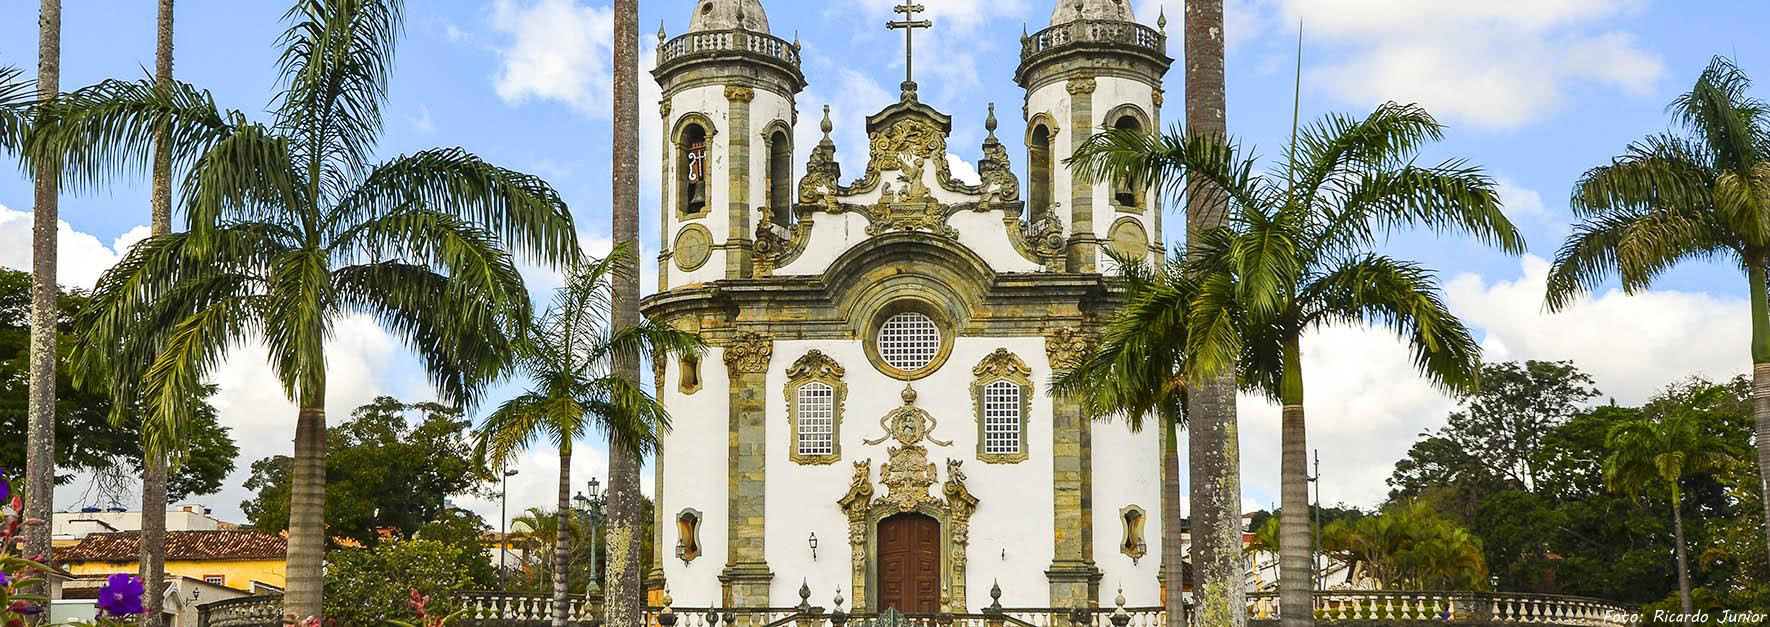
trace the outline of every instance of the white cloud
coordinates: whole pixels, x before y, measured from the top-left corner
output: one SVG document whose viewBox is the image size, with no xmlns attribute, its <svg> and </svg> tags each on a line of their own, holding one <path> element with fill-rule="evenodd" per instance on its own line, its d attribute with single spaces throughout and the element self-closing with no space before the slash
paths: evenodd
<svg viewBox="0 0 1770 627">
<path fill-rule="evenodd" d="M 1749 327 L 1746 302 L 1701 293 L 1663 290 L 1630 296 L 1614 290 L 1583 299 L 1561 313 L 1546 313 L 1542 304 L 1549 262 L 1529 255 L 1521 261 L 1522 277 L 1509 281 L 1495 281 L 1473 274 L 1460 275 L 1446 284 L 1447 299 L 1453 311 L 1482 334 L 1486 361 L 1534 360 L 1571 360 L 1594 378 L 1604 397 L 1625 404 L 1638 404 L 1666 386 L 1694 373 L 1721 380 L 1747 371 Z M 1403 343 L 1385 330 L 1338 327 L 1311 332 L 1303 342 L 1310 448 L 1321 450 L 1324 476 L 1322 501 L 1371 506 L 1387 496 L 1386 478 L 1421 432 L 1438 428 L 1457 403 L 1419 378 Z M 1244 491 L 1256 503 L 1277 499 L 1280 409 L 1261 398 L 1243 397 L 1240 401 Z"/>
<path fill-rule="evenodd" d="M 114 240 L 108 245 L 92 235 L 74 230 L 67 221 L 58 221 L 57 248 L 57 281 L 64 286 L 91 289 L 105 270 L 120 260 L 130 247 L 147 238 L 150 231 L 147 226 L 136 226 Z M 32 270 L 33 246 L 33 213 L 14 211 L 0 204 L 0 265 L 28 272 Z"/>
<path fill-rule="evenodd" d="M 427 104 L 420 104 L 418 114 L 409 118 L 415 131 L 424 135 L 434 134 L 435 128 L 430 109 Z"/>
<path fill-rule="evenodd" d="M 496 0 L 492 5 L 491 22 L 493 30 L 507 41 L 495 47 L 500 57 L 500 67 L 493 80 L 497 93 L 508 104 L 521 104 L 532 99 L 561 101 L 591 118 L 606 119 L 612 114 L 610 61 L 612 57 L 613 19 L 611 8 L 588 6 L 573 0 Z"/>
<path fill-rule="evenodd" d="M 1636 10 L 1642 3 L 1636 0 L 1488 0 L 1477 2 L 1446 0 L 1345 0 L 1338 3 L 1284 0 L 1281 7 L 1268 7 L 1264 23 L 1281 24 L 1286 30 L 1303 21 L 1309 42 L 1305 57 L 1310 84 L 1346 101 L 1365 106 L 1388 100 L 1420 103 L 1439 115 L 1491 129 L 1508 129 L 1544 119 L 1560 109 L 1573 86 L 1589 84 L 1643 95 L 1662 74 L 1662 58 L 1627 32 L 1614 29 L 1609 23 Z"/>
<path fill-rule="evenodd" d="M 953 177 L 961 182 L 971 185 L 981 184 L 981 178 L 975 166 L 957 155 L 948 153 L 946 159 Z"/>
</svg>

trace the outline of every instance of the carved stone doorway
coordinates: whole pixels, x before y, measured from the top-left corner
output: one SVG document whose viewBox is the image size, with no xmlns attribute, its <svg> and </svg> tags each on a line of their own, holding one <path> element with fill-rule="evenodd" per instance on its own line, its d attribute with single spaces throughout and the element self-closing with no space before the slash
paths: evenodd
<svg viewBox="0 0 1770 627">
<path fill-rule="evenodd" d="M 941 611 L 941 562 L 940 555 L 941 537 L 939 524 L 934 518 L 918 513 L 902 513 L 883 519 L 878 526 L 878 563 L 879 607 L 894 608 L 907 613 L 935 613 Z"/>
</svg>

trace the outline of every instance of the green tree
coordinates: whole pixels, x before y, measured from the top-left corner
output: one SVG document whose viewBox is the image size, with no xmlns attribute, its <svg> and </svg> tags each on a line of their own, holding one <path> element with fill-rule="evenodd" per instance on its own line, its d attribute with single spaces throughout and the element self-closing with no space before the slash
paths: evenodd
<svg viewBox="0 0 1770 627">
<path fill-rule="evenodd" d="M 415 613 L 406 603 L 412 589 L 432 598 L 433 607 L 453 607 L 452 598 L 462 591 L 479 587 L 469 568 L 463 565 L 466 548 L 425 539 L 390 541 L 369 549 L 337 548 L 328 551 L 324 584 L 326 588 L 325 615 L 340 625 L 386 625 L 388 620 L 416 618 Z"/>
<path fill-rule="evenodd" d="M 119 426 L 111 424 L 112 402 L 107 393 L 75 387 L 71 369 L 66 366 L 68 352 L 74 343 L 75 316 L 88 301 L 86 293 L 76 290 L 59 293 L 58 345 L 63 362 L 57 367 L 56 450 L 57 484 L 65 484 L 85 472 L 100 480 L 101 487 L 132 482 L 131 478 L 141 476 L 141 448 L 135 434 L 139 412 L 130 412 L 130 421 Z M 0 268 L 0 432 L 23 433 L 26 427 L 31 274 Z M 238 450 L 228 427 L 220 425 L 216 409 L 207 402 L 215 388 L 205 386 L 195 409 L 189 459 L 170 475 L 166 502 L 171 503 L 191 496 L 216 493 L 234 468 Z M 0 440 L 0 471 L 11 477 L 21 477 L 26 463 L 26 442 L 16 439 Z M 122 498 L 123 494 L 100 489 L 100 498 Z"/>
<path fill-rule="evenodd" d="M 1323 530 L 1323 547 L 1326 552 L 1358 568 L 1388 589 L 1421 590 L 1484 590 L 1487 585 L 1487 572 L 1480 539 L 1465 529 L 1440 515 L 1427 503 L 1409 503 L 1392 506 L 1376 515 L 1335 521 Z"/>
<path fill-rule="evenodd" d="M 208 93 L 183 83 L 161 87 L 153 81 L 106 81 L 58 100 L 26 148 L 32 155 L 54 155 L 66 168 L 68 182 L 97 188 L 113 173 L 141 168 L 161 132 L 170 136 L 173 168 L 184 173 L 181 198 L 189 229 L 141 242 L 101 279 L 86 317 L 80 360 L 150 404 L 149 428 L 165 431 L 160 441 L 178 441 L 188 432 L 181 400 L 233 346 L 249 342 L 264 346 L 287 395 L 298 407 L 292 488 L 287 610 L 302 615 L 321 615 L 324 515 L 326 343 L 336 321 L 353 312 L 372 316 L 417 353 L 444 402 L 469 406 L 514 354 L 509 332 L 531 316 L 531 305 L 511 250 L 545 264 L 563 264 L 579 254 L 569 211 L 552 188 L 539 178 L 493 165 L 459 148 L 428 150 L 378 163 L 372 161 L 403 11 L 398 0 L 316 0 L 297 2 L 288 13 L 272 122 L 256 124 L 237 111 L 219 109 Z"/>
<path fill-rule="evenodd" d="M 416 539 L 438 542 L 459 549 L 457 561 L 465 570 L 472 589 L 489 589 L 496 584 L 496 571 L 484 540 L 491 528 L 481 517 L 470 511 L 450 506 L 422 525 L 412 537 Z"/>
<path fill-rule="evenodd" d="M 434 403 L 404 403 L 391 397 L 379 397 L 353 411 L 351 419 L 329 430 L 327 438 L 326 510 L 330 538 L 348 538 L 366 546 L 379 542 L 381 529 L 392 529 L 401 537 L 412 537 L 420 528 L 450 511 L 445 499 L 489 486 L 494 475 L 473 456 L 468 423 L 457 410 Z M 254 461 L 246 487 L 257 492 L 253 499 L 241 505 L 253 527 L 273 534 L 289 528 L 289 497 L 292 487 L 293 460 L 283 455 Z M 417 421 L 407 420 L 414 413 Z"/>
<path fill-rule="evenodd" d="M 1606 485 L 1613 491 L 1627 492 L 1633 499 L 1648 489 L 1663 488 L 1669 492 L 1673 518 L 1680 601 L 1684 625 L 1690 625 L 1693 608 L 1683 513 L 1683 483 L 1688 475 L 1724 470 L 1737 462 L 1730 453 L 1730 445 L 1715 438 L 1699 423 L 1705 416 L 1687 407 L 1678 407 L 1662 416 L 1648 416 L 1614 426 L 1605 443 L 1611 452 L 1603 464 Z"/>
<path fill-rule="evenodd" d="M 603 432 L 627 454 L 640 457 L 656 449 L 659 438 L 669 427 L 669 416 L 664 407 L 637 380 L 616 367 L 620 360 L 650 354 L 665 358 L 682 354 L 697 354 L 704 348 L 700 336 L 644 322 L 622 327 L 615 326 L 610 314 L 617 297 L 616 277 L 634 267 L 634 248 L 621 243 L 604 259 L 586 259 L 575 266 L 545 312 L 525 330 L 519 346 L 519 365 L 533 384 L 524 393 L 503 403 L 487 417 L 476 435 L 479 456 L 500 471 L 535 440 L 546 437 L 559 453 L 559 474 L 556 511 L 568 511 L 571 506 L 570 462 L 575 443 L 595 431 Z M 553 582 L 554 624 L 561 627 L 568 610 L 567 569 L 564 562 L 572 544 L 564 526 L 557 528 Z M 610 550 L 627 550 L 611 541 Z M 641 533 L 638 524 L 626 533 Z M 639 568 L 637 559 L 625 568 Z"/>
<path fill-rule="evenodd" d="M 1548 434 L 1575 416 L 1585 402 L 1598 395 L 1591 378 L 1569 362 L 1528 361 L 1483 365 L 1480 391 L 1465 400 L 1465 408 L 1449 415 L 1446 426 L 1414 444 L 1405 458 L 1398 462 L 1389 480 L 1392 501 L 1420 498 L 1428 488 L 1448 486 L 1458 489 L 1453 506 L 1466 517 L 1482 497 L 1509 489 L 1534 491 L 1546 472 L 1541 468 L 1543 443 Z"/>
<path fill-rule="evenodd" d="M 1312 623 L 1311 552 L 1301 339 L 1306 332 L 1331 324 L 1368 324 L 1389 328 L 1410 342 L 1417 370 L 1435 384 L 1452 391 L 1473 392 L 1480 375 L 1480 349 L 1467 328 L 1447 308 L 1432 270 L 1372 252 L 1385 232 L 1415 225 L 1440 232 L 1463 231 L 1514 254 L 1524 250 L 1523 238 L 1502 213 L 1494 181 L 1477 168 L 1456 160 L 1429 167 L 1414 165 L 1420 147 L 1442 138 L 1443 127 L 1418 106 L 1385 104 L 1363 119 L 1335 114 L 1305 128 L 1288 149 L 1286 166 L 1266 178 L 1253 175 L 1253 160 L 1232 144 L 1187 136 L 1114 129 L 1098 134 L 1078 148 L 1068 163 L 1090 180 L 1175 181 L 1179 173 L 1204 177 L 1224 193 L 1231 206 L 1226 226 L 1207 232 L 1153 278 L 1158 287 L 1130 289 L 1179 306 L 1148 307 L 1136 302 L 1112 323 L 1164 338 L 1183 335 L 1189 344 L 1166 350 L 1191 362 L 1191 372 L 1238 372 L 1243 385 L 1282 403 L 1280 613 L 1287 625 Z M 1189 334 L 1154 333 L 1151 328 L 1189 324 Z M 1118 348 L 1107 341 L 1102 358 L 1115 359 Z"/>
<path fill-rule="evenodd" d="M 1770 264 L 1770 109 L 1766 103 L 1749 95 L 1750 80 L 1731 60 L 1716 56 L 1690 90 L 1674 100 L 1668 109 L 1685 134 L 1662 133 L 1634 142 L 1609 164 L 1593 168 L 1577 182 L 1570 206 L 1583 218 L 1560 250 L 1549 275 L 1546 301 L 1554 311 L 1573 305 L 1577 297 L 1604 284 L 1614 274 L 1626 293 L 1641 292 L 1671 266 L 1686 260 L 1724 258 L 1738 265 L 1746 273 L 1750 297 L 1757 456 L 1766 545 L 1770 552 L 1770 298 L 1767 294 Z"/>
</svg>

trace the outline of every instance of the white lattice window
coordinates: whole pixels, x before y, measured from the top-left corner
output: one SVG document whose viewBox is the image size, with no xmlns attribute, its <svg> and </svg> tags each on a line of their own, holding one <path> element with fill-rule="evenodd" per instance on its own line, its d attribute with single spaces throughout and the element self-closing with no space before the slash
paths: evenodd
<svg viewBox="0 0 1770 627">
<path fill-rule="evenodd" d="M 991 383 L 985 387 L 983 397 L 983 452 L 987 454 L 1015 454 L 1020 452 L 1022 421 L 1022 389 L 1020 385 L 1006 380 Z"/>
<path fill-rule="evenodd" d="M 878 336 L 878 350 L 880 358 L 889 366 L 906 371 L 913 371 L 923 368 L 933 361 L 940 352 L 941 343 L 940 332 L 934 321 L 926 315 L 916 312 L 906 312 L 889 317 L 881 327 Z"/>
<path fill-rule="evenodd" d="M 798 440 L 797 453 L 802 456 L 829 455 L 834 454 L 834 388 L 818 381 L 801 385 L 797 391 Z"/>
</svg>

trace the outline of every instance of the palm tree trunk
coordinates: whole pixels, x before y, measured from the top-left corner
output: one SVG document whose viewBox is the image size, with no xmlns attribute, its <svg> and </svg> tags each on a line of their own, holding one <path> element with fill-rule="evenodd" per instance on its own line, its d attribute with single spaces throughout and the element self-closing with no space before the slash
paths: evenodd
<svg viewBox="0 0 1770 627">
<path fill-rule="evenodd" d="M 163 456 L 147 454 L 149 442 L 143 439 L 142 525 L 140 547 L 140 575 L 149 592 L 144 599 L 143 625 L 161 625 L 164 597 L 160 592 L 160 585 L 165 579 L 165 546 L 168 466 Z M 152 236 L 161 236 L 170 232 L 170 139 L 164 128 L 156 136 L 152 180 Z M 156 69 L 156 83 L 163 87 L 169 86 L 172 80 L 173 42 L 173 0 L 159 0 L 157 26 Z"/>
<path fill-rule="evenodd" d="M 561 445 L 559 452 L 560 469 L 557 490 L 557 505 L 555 525 L 555 542 L 552 569 L 552 626 L 566 627 L 569 612 L 568 579 L 568 557 L 570 539 L 568 518 L 571 514 L 570 487 L 570 466 L 572 454 L 572 447 L 569 441 Z"/>
<path fill-rule="evenodd" d="M 1680 605 L 1683 616 L 1682 623 L 1687 627 L 1692 623 L 1693 606 L 1692 593 L 1687 564 L 1685 531 L 1681 511 L 1681 502 L 1679 488 L 1674 484 L 1672 494 L 1674 519 L 1675 545 L 1679 583 Z"/>
<path fill-rule="evenodd" d="M 642 618 L 643 592 L 641 565 L 643 503 L 639 488 L 641 460 L 623 443 L 610 439 L 605 553 L 604 624 L 608 627 L 638 627 Z M 638 0 L 614 0 L 613 91 L 613 180 L 612 235 L 617 245 L 630 242 L 638 252 L 638 128 Z M 638 273 L 636 264 L 615 276 L 614 304 L 611 323 L 615 330 L 637 325 L 640 318 Z M 614 373 L 628 380 L 639 381 L 638 355 L 617 356 Z"/>
<path fill-rule="evenodd" d="M 1762 523 L 1766 549 L 1770 552 L 1770 294 L 1763 262 L 1752 263 L 1749 272 L 1752 325 L 1753 390 L 1756 429 L 1756 442 L 1763 514 Z"/>
<path fill-rule="evenodd" d="M 47 520 L 52 517 L 55 468 L 55 428 L 58 302 L 56 279 L 59 169 L 52 165 L 47 171 L 39 171 L 35 184 L 33 240 L 33 277 L 29 364 L 27 459 L 25 516 Z M 40 98 L 48 99 L 59 93 L 61 0 L 42 0 L 40 12 L 39 70 L 36 84 Z M 51 552 L 51 525 L 26 527 L 26 555 L 41 559 Z"/>
<path fill-rule="evenodd" d="M 286 612 L 302 617 L 323 617 L 323 560 L 326 541 L 325 520 L 326 419 L 323 402 L 325 383 L 320 381 L 316 390 L 303 393 L 295 438 L 295 452 L 291 491 L 290 518 L 287 564 Z"/>
<path fill-rule="evenodd" d="M 1184 590 L 1185 554 L 1183 536 L 1179 462 L 1177 417 L 1164 416 L 1162 428 L 1163 438 L 1162 472 L 1162 563 L 1165 582 L 1164 608 L 1170 625 L 1185 626 Z"/>
<path fill-rule="evenodd" d="M 1281 453 L 1281 501 L 1279 546 L 1280 560 L 1280 617 L 1284 627 L 1306 627 L 1314 624 L 1312 596 L 1313 578 L 1312 550 L 1309 517 L 1307 446 L 1302 373 L 1298 341 L 1291 339 L 1284 348 L 1284 368 L 1281 389 L 1282 402 Z"/>
<path fill-rule="evenodd" d="M 1216 627 L 1240 627 L 1246 624 L 1244 571 L 1241 556 L 1242 529 L 1238 425 L 1235 410 L 1235 383 L 1231 372 L 1194 384 L 1190 398 L 1189 452 L 1195 585 L 1199 623 Z M 1186 105 L 1186 127 L 1191 134 L 1222 137 L 1226 135 L 1223 23 L 1223 0 L 1190 0 L 1185 3 L 1184 41 Z M 1197 241 L 1200 233 L 1222 225 L 1228 204 L 1220 194 L 1201 193 L 1196 184 L 1188 183 L 1187 225 L 1189 241 Z M 1176 625 L 1176 617 L 1170 616 L 1169 625 Z"/>
</svg>

